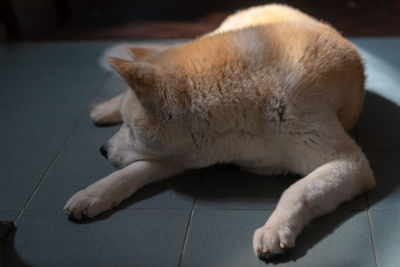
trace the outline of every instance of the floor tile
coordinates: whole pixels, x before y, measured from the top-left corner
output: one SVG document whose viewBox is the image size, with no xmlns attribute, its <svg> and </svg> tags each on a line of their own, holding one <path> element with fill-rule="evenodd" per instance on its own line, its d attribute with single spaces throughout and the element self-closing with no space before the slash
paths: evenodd
<svg viewBox="0 0 400 267">
<path fill-rule="evenodd" d="M 400 38 L 364 38 L 350 38 L 350 40 L 363 50 L 367 51 L 391 65 L 400 69 L 400 54 L 394 52 L 399 50 L 400 46 Z"/>
<path fill-rule="evenodd" d="M 113 211 L 104 213 L 95 219 L 79 225 L 68 220 L 62 210 L 65 203 L 74 193 L 115 170 L 99 153 L 99 146 L 118 130 L 119 126 L 97 127 L 90 121 L 88 114 L 92 100 L 98 103 L 123 92 L 127 87 L 124 81 L 114 74 L 106 74 L 98 64 L 103 49 L 116 42 L 54 43 L 4 45 L 0 58 L 0 121 L 0 145 L 3 176 L 0 180 L 0 220 L 15 220 L 54 156 L 76 125 L 73 134 L 18 223 L 16 235 L 9 240 L 6 253 L 8 266 L 91 266 L 113 266 L 177 266 L 191 209 L 198 194 L 182 266 L 264 266 L 265 264 L 254 256 L 251 245 L 253 231 L 264 223 L 278 201 L 282 191 L 296 181 L 296 177 L 262 177 L 242 172 L 232 166 L 219 166 L 200 171 L 187 172 L 172 179 L 145 187 Z M 366 67 L 368 93 L 364 109 L 356 129 L 358 142 L 366 150 L 377 179 L 377 188 L 368 195 L 379 266 L 396 266 L 399 243 L 396 228 L 400 218 L 398 213 L 386 211 L 400 211 L 400 196 L 396 171 L 400 154 L 400 111 L 400 53 L 395 52 L 400 43 L 400 39 L 372 39 L 354 38 L 355 42 L 360 48 Z M 298 239 L 296 248 L 271 262 L 280 266 L 375 266 L 366 212 L 353 212 L 365 209 L 365 197 L 361 197 L 343 205 L 331 215 L 315 220 Z"/>
<path fill-rule="evenodd" d="M 118 95 L 122 93 L 127 89 L 128 89 L 128 86 L 124 80 L 114 72 L 109 75 L 104 83 L 96 96 L 95 101 L 97 103 L 108 100 L 108 99 Z"/>
<path fill-rule="evenodd" d="M 69 198 L 78 191 L 84 189 L 89 185 L 111 173 L 116 170 L 111 165 L 98 151 L 98 147 L 84 146 L 67 146 L 65 150 L 61 155 L 39 189 L 29 208 L 53 208 L 61 210 Z M 135 193 L 132 197 L 122 203 L 118 208 L 161 208 L 190 209 L 193 204 L 195 194 L 197 190 L 199 173 L 198 171 L 190 171 L 162 182 L 149 185 Z"/>
<path fill-rule="evenodd" d="M 268 177 L 255 175 L 239 170 L 239 168 L 232 166 L 226 166 L 222 165 L 206 169 L 203 173 L 200 185 L 199 195 L 196 202 L 196 208 L 203 209 L 274 209 L 280 197 L 284 190 L 299 179 L 299 177 L 293 176 L 284 176 Z M 342 205 L 338 208 L 346 210 L 362 210 L 366 208 L 365 196 L 359 196 L 353 200 Z"/>
<path fill-rule="evenodd" d="M 364 106 L 356 127 L 357 129 L 357 141 L 364 150 L 389 149 L 400 149 L 400 105 L 393 102 L 389 99 L 385 98 L 374 92 L 367 92 L 365 99 Z M 400 87 L 398 89 L 400 93 Z"/>
<path fill-rule="evenodd" d="M 2 151 L 0 158 L 2 173 L 0 181 L 0 208 L 23 208 L 39 182 L 45 171 L 50 164 L 55 154 L 50 151 L 26 150 L 20 151 Z"/>
<path fill-rule="evenodd" d="M 104 81 L 106 74 L 98 72 L 81 72 L 75 69 L 62 72 L 56 72 L 49 70 L 47 74 L 35 71 L 6 74 L 0 74 L 0 82 L 2 85 L 2 90 L 0 91 L 1 103 L 2 108 L 9 107 L 54 107 L 58 108 L 65 107 L 76 107 L 81 108 L 87 106 L 94 96 L 96 91 Z"/>
<path fill-rule="evenodd" d="M 94 100 L 89 106 L 72 137 L 69 143 L 71 145 L 83 145 L 88 144 L 92 146 L 97 146 L 99 147 L 107 141 L 118 131 L 121 126 L 120 124 L 114 125 L 100 126 L 96 126 L 91 120 L 89 115 L 92 107 L 96 104 L 107 100 L 125 91 L 126 85 L 122 79 L 113 74 L 112 75 L 108 75 L 101 87 L 98 91 Z"/>
<path fill-rule="evenodd" d="M 5 260 L 7 266 L 124 266 L 177 266 L 182 248 L 190 211 L 182 210 L 126 210 L 120 211 L 108 218 L 104 217 L 97 220 L 82 224 L 72 222 L 59 210 L 43 210 L 26 210 L 17 224 L 17 230 L 14 236 L 9 237 L 6 243 Z"/>
<path fill-rule="evenodd" d="M 370 215 L 373 235 L 376 251 L 376 255 L 379 266 L 386 267 L 398 267 L 400 260 L 400 232 L 398 231 L 398 227 L 400 224 L 400 213 L 376 211 L 371 211 Z"/>
<path fill-rule="evenodd" d="M 69 70 L 72 68 L 82 70 L 91 70 L 102 71 L 98 63 L 99 58 L 104 49 L 116 43 L 106 41 L 104 42 L 69 42 L 47 43 L 43 42 L 35 43 L 31 43 L 11 44 L 7 45 L 4 51 L 0 56 L 1 67 L 0 68 L 0 72 L 13 72 L 28 71 L 33 69 L 38 70 L 47 70 L 58 71 Z"/>
<path fill-rule="evenodd" d="M 89 146 L 92 148 L 96 148 L 97 152 L 99 150 L 100 146 L 106 142 L 119 130 L 121 126 L 120 124 L 116 125 L 96 126 L 91 120 L 89 114 L 89 109 L 83 116 L 73 134 L 68 144 L 70 146 Z"/>
<path fill-rule="evenodd" d="M 187 243 L 184 253 L 182 266 L 219 266 L 265 266 L 265 263 L 255 256 L 252 249 L 252 238 L 254 230 L 264 224 L 269 215 L 267 211 L 235 210 L 195 210 L 191 225 Z M 298 238 L 296 248 L 288 251 L 286 255 L 270 260 L 269 263 L 278 264 L 278 266 L 305 266 L 309 267 L 330 266 L 352 267 L 357 266 L 375 266 L 367 216 L 365 212 L 356 213 L 345 211 L 337 211 L 332 214 L 313 221 Z"/>
<path fill-rule="evenodd" d="M 71 132 L 81 116 L 82 110 L 70 108 L 0 108 L 0 119 L 2 122 L 0 125 L 0 149 L 14 150 L 37 149 L 44 149 L 56 151 L 59 149 Z"/>
<path fill-rule="evenodd" d="M 379 38 L 354 38 L 353 40 L 358 47 L 365 64 L 366 84 L 367 93 L 363 110 L 357 126 L 358 141 L 364 149 L 400 149 L 400 140 L 398 137 L 400 134 L 400 49 L 400 38 L 389 38 L 385 39 Z"/>
<path fill-rule="evenodd" d="M 373 39 L 366 42 L 359 39 L 356 41 L 365 67 L 366 85 L 367 90 L 374 92 L 391 101 L 400 105 L 400 93 L 399 89 L 400 79 L 399 49 L 400 39 L 387 39 L 378 41 Z"/>
<path fill-rule="evenodd" d="M 214 209 L 219 208 L 224 209 L 273 209 L 277 203 L 282 192 L 299 177 L 264 177 L 247 173 L 234 166 L 226 165 L 220 165 L 203 170 L 200 186 L 199 195 L 196 202 L 196 208 L 205 209 Z"/>
<path fill-rule="evenodd" d="M 100 60 L 103 60 L 102 54 L 107 47 L 122 43 L 117 41 L 97 41 L 95 42 L 48 42 L 7 44 L 3 49 L 3 53 L 0 54 L 0 73 L 6 73 L 36 70 L 42 70 L 63 71 L 73 68 L 82 71 L 96 71 L 101 72 L 103 71 L 99 63 Z M 142 41 L 122 42 L 125 43 L 130 43 L 134 45 L 157 44 L 166 45 L 170 45 L 189 41 L 188 40 L 160 40 Z"/>
<path fill-rule="evenodd" d="M 0 208 L 0 221 L 15 221 L 15 220 L 20 212 L 22 210 L 20 209 L 8 209 Z"/>
<path fill-rule="evenodd" d="M 91 110 L 95 104 L 105 101 L 125 91 L 127 86 L 123 80 L 116 75 L 112 74 L 113 75 L 108 75 L 106 79 L 97 93 L 95 99 L 89 106 L 72 137 L 69 143 L 71 145 L 81 145 L 88 144 L 99 147 L 107 141 L 118 131 L 121 126 L 120 124 L 115 125 L 97 126 L 92 122 L 89 115 Z"/>
<path fill-rule="evenodd" d="M 369 151 L 367 154 L 372 168 L 376 177 L 376 188 L 371 191 L 368 195 L 369 204 L 371 210 L 396 210 L 400 211 L 400 174 L 398 171 L 400 151 Z"/>
</svg>

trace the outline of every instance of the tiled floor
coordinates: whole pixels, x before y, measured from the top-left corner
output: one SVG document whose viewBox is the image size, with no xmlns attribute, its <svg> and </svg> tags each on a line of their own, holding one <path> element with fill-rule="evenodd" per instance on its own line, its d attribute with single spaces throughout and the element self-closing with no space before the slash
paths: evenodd
<svg viewBox="0 0 400 267">
<path fill-rule="evenodd" d="M 343 205 L 333 213 L 313 221 L 298 238 L 296 248 L 269 262 L 260 261 L 252 252 L 252 234 L 254 229 L 262 225 L 271 213 L 282 191 L 299 177 L 259 177 L 242 172 L 231 166 L 218 166 L 199 171 L 191 171 L 167 181 L 148 186 L 123 203 L 115 210 L 83 223 L 71 222 L 63 213 L 62 209 L 65 202 L 73 193 L 111 172 L 113 168 L 99 154 L 98 147 L 112 135 L 119 126 L 95 127 L 88 118 L 88 110 L 91 103 L 115 95 L 126 87 L 118 77 L 104 73 L 98 66 L 99 54 L 112 42 L 83 42 L 0 45 L 0 143 L 2 176 L 0 180 L 0 220 L 16 220 L 17 230 L 5 241 L 5 266 L 262 266 L 267 265 L 287 266 L 400 266 L 400 176 L 398 171 L 400 151 L 400 39 L 382 39 L 358 38 L 352 40 L 360 47 L 367 69 L 368 80 L 365 107 L 355 131 L 357 141 L 367 153 L 377 177 L 377 186 L 374 191 Z"/>
</svg>

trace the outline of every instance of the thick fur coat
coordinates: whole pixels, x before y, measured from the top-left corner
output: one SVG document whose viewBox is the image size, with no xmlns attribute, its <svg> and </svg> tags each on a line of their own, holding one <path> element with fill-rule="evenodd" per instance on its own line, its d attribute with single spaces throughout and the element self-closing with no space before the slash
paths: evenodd
<svg viewBox="0 0 400 267">
<path fill-rule="evenodd" d="M 218 163 L 234 163 L 249 171 L 266 176 L 277 173 L 295 173 L 304 177 L 289 187 L 283 194 L 275 210 L 266 223 L 254 232 L 253 246 L 256 254 L 265 258 L 281 253 L 295 245 L 296 236 L 311 219 L 334 210 L 339 204 L 374 187 L 375 180 L 366 157 L 346 132 L 354 126 L 362 106 L 364 85 L 363 67 L 356 48 L 331 27 L 287 6 L 277 5 L 265 5 L 238 12 L 227 18 L 217 30 L 186 44 L 168 47 L 127 47 L 134 60 L 111 58 L 107 61 L 131 87 L 125 93 L 95 107 L 90 115 L 96 124 L 123 123 L 119 131 L 100 150 L 118 170 L 74 195 L 65 206 L 66 213 L 76 219 L 94 216 L 113 207 L 147 184 L 161 180 L 189 169 L 206 167 Z"/>
</svg>

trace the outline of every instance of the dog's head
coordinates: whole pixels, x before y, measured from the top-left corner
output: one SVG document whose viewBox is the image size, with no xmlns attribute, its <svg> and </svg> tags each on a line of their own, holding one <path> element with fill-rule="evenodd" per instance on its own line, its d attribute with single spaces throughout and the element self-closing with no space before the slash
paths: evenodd
<svg viewBox="0 0 400 267">
<path fill-rule="evenodd" d="M 125 94 L 120 109 L 123 120 L 123 124 L 119 131 L 107 142 L 101 147 L 101 151 L 115 167 L 122 168 L 138 160 L 155 160 L 170 159 L 178 156 L 184 152 L 183 146 L 187 145 L 190 135 L 185 128 L 182 118 L 186 104 L 190 101 L 185 93 L 188 85 L 187 80 L 177 68 L 168 68 L 169 63 L 165 60 L 168 55 L 159 56 L 161 52 L 155 49 L 137 48 L 130 48 L 136 60 L 132 61 L 115 58 L 108 58 L 108 64 L 126 81 L 130 88 Z"/>
</svg>

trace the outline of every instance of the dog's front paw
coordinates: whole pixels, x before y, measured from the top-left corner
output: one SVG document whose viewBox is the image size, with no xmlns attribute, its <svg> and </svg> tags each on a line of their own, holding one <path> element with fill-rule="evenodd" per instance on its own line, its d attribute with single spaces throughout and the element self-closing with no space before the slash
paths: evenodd
<svg viewBox="0 0 400 267">
<path fill-rule="evenodd" d="M 98 214 L 102 212 L 113 208 L 117 203 L 112 201 L 111 199 L 104 196 L 100 193 L 102 191 L 96 189 L 92 187 L 88 187 L 87 189 L 82 190 L 78 192 L 69 199 L 66 204 L 64 208 L 65 213 L 72 219 L 79 220 L 83 217 L 91 218 Z"/>
<path fill-rule="evenodd" d="M 295 243 L 295 233 L 288 227 L 283 224 L 278 224 L 270 226 L 267 223 L 267 225 L 257 229 L 254 234 L 253 239 L 253 246 L 255 254 L 261 258 L 269 258 L 279 254 L 282 254 L 286 249 L 294 247 Z"/>
</svg>

